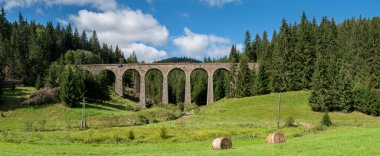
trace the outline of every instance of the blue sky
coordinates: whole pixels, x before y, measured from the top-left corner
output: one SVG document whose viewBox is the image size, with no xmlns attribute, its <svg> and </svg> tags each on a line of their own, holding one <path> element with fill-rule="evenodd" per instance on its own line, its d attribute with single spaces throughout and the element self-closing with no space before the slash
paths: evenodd
<svg viewBox="0 0 380 156">
<path fill-rule="evenodd" d="M 246 0 L 3 0 L 2 4 L 7 12 L 7 18 L 12 21 L 17 20 L 19 11 L 29 20 L 33 19 L 44 24 L 48 21 L 65 25 L 69 23 L 81 30 L 89 32 L 96 28 L 100 41 L 119 46 L 127 56 L 134 50 L 139 59 L 149 62 L 172 56 L 186 56 L 201 59 L 206 56 L 217 58 L 228 54 L 229 49 L 232 44 L 241 45 L 244 39 L 244 32 L 248 30 L 253 34 L 262 33 L 265 29 L 270 34 L 279 27 L 283 17 L 290 23 L 299 22 L 303 10 L 311 20 L 314 15 L 319 22 L 322 16 L 334 17 L 338 23 L 347 18 L 363 16 L 368 17 L 378 16 L 380 12 L 380 0 L 368 0 L 362 1 L 354 0 Z"/>
</svg>

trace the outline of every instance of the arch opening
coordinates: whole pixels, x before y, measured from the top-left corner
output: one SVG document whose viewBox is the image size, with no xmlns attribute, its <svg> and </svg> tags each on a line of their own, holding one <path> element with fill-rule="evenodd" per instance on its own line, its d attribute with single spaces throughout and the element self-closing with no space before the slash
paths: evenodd
<svg viewBox="0 0 380 156">
<path fill-rule="evenodd" d="M 206 69 L 198 68 L 192 71 L 190 76 L 191 78 L 190 82 L 191 84 L 191 92 L 192 102 L 196 103 L 198 105 L 206 105 L 207 103 L 207 89 L 208 77 Z"/>
<path fill-rule="evenodd" d="M 185 76 L 185 72 L 181 69 L 177 68 L 171 70 L 168 75 L 168 97 L 169 103 L 177 104 L 182 103 L 184 103 L 185 95 L 185 81 L 186 77 Z"/>
<path fill-rule="evenodd" d="M 214 101 L 217 101 L 227 96 L 228 92 L 228 80 L 229 72 L 227 69 L 221 68 L 219 69 L 217 69 L 213 74 L 213 89 Z"/>
<path fill-rule="evenodd" d="M 123 97 L 136 102 L 139 102 L 140 83 L 140 75 L 137 70 L 132 69 L 128 69 L 123 75 Z"/>
<path fill-rule="evenodd" d="M 146 72 L 145 79 L 145 95 L 146 107 L 148 108 L 155 104 L 162 102 L 162 95 L 163 75 L 161 71 L 157 69 L 150 69 L 150 70 Z"/>
<path fill-rule="evenodd" d="M 115 88 L 114 86 L 115 86 L 116 75 L 115 77 L 114 71 L 113 73 L 111 70 L 104 69 L 106 70 L 102 70 L 100 73 L 100 74 L 104 74 L 106 78 L 106 82 L 107 86 L 113 90 L 114 92 Z"/>
</svg>

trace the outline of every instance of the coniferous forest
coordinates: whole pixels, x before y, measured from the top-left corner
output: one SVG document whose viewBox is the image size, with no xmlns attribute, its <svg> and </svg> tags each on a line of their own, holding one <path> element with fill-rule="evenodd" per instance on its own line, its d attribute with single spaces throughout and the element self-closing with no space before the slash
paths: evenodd
<svg viewBox="0 0 380 156">
<path fill-rule="evenodd" d="M 248 30 L 244 36 L 244 49 L 240 52 L 236 46 L 232 46 L 228 57 L 217 59 L 205 58 L 203 62 L 227 62 L 236 63 L 231 66 L 229 72 L 222 70 L 216 72 L 214 76 L 214 91 L 215 101 L 224 97 L 237 98 L 279 92 L 303 90 L 310 90 L 309 105 L 313 111 L 340 111 L 347 112 L 358 111 L 372 115 L 380 115 L 380 17 L 369 18 L 359 17 L 347 19 L 340 23 L 336 23 L 333 18 L 323 17 L 320 22 L 313 18 L 309 19 L 304 12 L 301 17 L 300 23 L 288 23 L 284 18 L 280 27 L 269 36 L 267 32 L 260 34 L 251 35 Z M 102 100 L 108 98 L 109 94 L 107 86 L 112 86 L 112 74 L 105 72 L 95 75 L 90 74 L 75 67 L 78 64 L 107 63 L 138 63 L 137 56 L 133 54 L 125 58 L 118 46 L 114 47 L 110 46 L 105 43 L 100 44 L 95 29 L 89 39 L 85 32 L 80 32 L 69 24 L 65 28 L 59 24 L 54 26 L 52 22 L 42 24 L 26 20 L 20 13 L 18 21 L 11 22 L 6 19 L 6 12 L 2 8 L 0 18 L 0 81 L 9 80 L 20 80 L 23 85 L 40 87 L 61 87 L 61 100 L 71 106 L 76 105 L 83 95 L 92 100 Z M 191 75 L 192 101 L 199 104 L 206 104 L 207 82 L 207 74 L 201 70 L 197 70 Z M 147 102 L 151 105 L 161 101 L 162 91 L 161 87 L 162 76 L 159 71 L 149 71 L 146 77 Z M 179 70 L 169 73 L 169 102 L 174 103 L 180 103 L 184 101 L 184 73 Z M 136 98 L 139 88 L 139 75 L 130 70 L 124 75 L 125 97 Z M 259 68 L 251 71 L 248 67 L 249 62 L 259 63 Z M 181 62 L 181 58 L 162 60 Z M 193 62 L 198 62 L 190 58 L 182 58 Z M 0 93 L 4 86 L 0 85 Z"/>
</svg>

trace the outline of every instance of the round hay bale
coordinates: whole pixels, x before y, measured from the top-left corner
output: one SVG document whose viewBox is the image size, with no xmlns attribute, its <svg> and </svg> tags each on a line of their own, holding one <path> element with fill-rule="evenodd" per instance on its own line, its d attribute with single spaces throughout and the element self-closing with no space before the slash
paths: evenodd
<svg viewBox="0 0 380 156">
<path fill-rule="evenodd" d="M 212 148 L 215 149 L 228 149 L 232 148 L 232 142 L 230 138 L 223 137 L 221 138 L 217 138 L 213 140 L 212 144 Z"/>
<path fill-rule="evenodd" d="M 269 144 L 273 144 L 282 143 L 286 142 L 286 139 L 284 134 L 279 132 L 275 133 L 273 133 L 269 135 L 268 136 L 266 140 L 267 143 Z"/>
</svg>

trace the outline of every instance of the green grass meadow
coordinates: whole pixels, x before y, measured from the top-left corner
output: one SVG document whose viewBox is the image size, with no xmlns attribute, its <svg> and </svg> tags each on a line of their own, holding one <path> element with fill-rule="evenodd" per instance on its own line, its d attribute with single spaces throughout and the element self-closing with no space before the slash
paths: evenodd
<svg viewBox="0 0 380 156">
<path fill-rule="evenodd" d="M 380 155 L 380 117 L 375 117 L 356 112 L 347 114 L 338 112 L 329 113 L 334 126 L 321 128 L 320 123 L 323 113 L 312 112 L 308 104 L 308 91 L 287 92 L 282 94 L 281 121 L 281 130 L 276 129 L 279 93 L 238 99 L 223 99 L 210 105 L 201 107 L 189 112 L 192 116 L 176 119 L 179 115 L 177 107 L 173 106 L 154 107 L 149 109 L 140 109 L 137 103 L 113 95 L 111 100 L 100 103 L 94 103 L 88 104 L 87 111 L 89 129 L 83 130 L 79 129 L 81 113 L 81 108 L 69 108 L 60 103 L 34 107 L 21 106 L 20 103 L 34 92 L 34 89 L 27 87 L 19 87 L 14 91 L 6 90 L 0 105 L 0 110 L 5 117 L 0 117 L 0 155 Z M 232 137 L 233 149 L 229 150 L 211 150 L 211 139 L 224 136 Z M 265 139 L 267 135 L 279 131 L 285 133 L 287 140 L 285 144 L 267 145 Z M 284 127 L 287 117 L 294 118 L 296 127 Z M 129 124 L 140 120 L 141 116 L 147 119 L 150 124 Z M 161 128 L 167 128 L 167 138 L 160 137 Z M 128 136 L 129 131 L 133 131 L 135 138 L 131 140 Z"/>
</svg>

